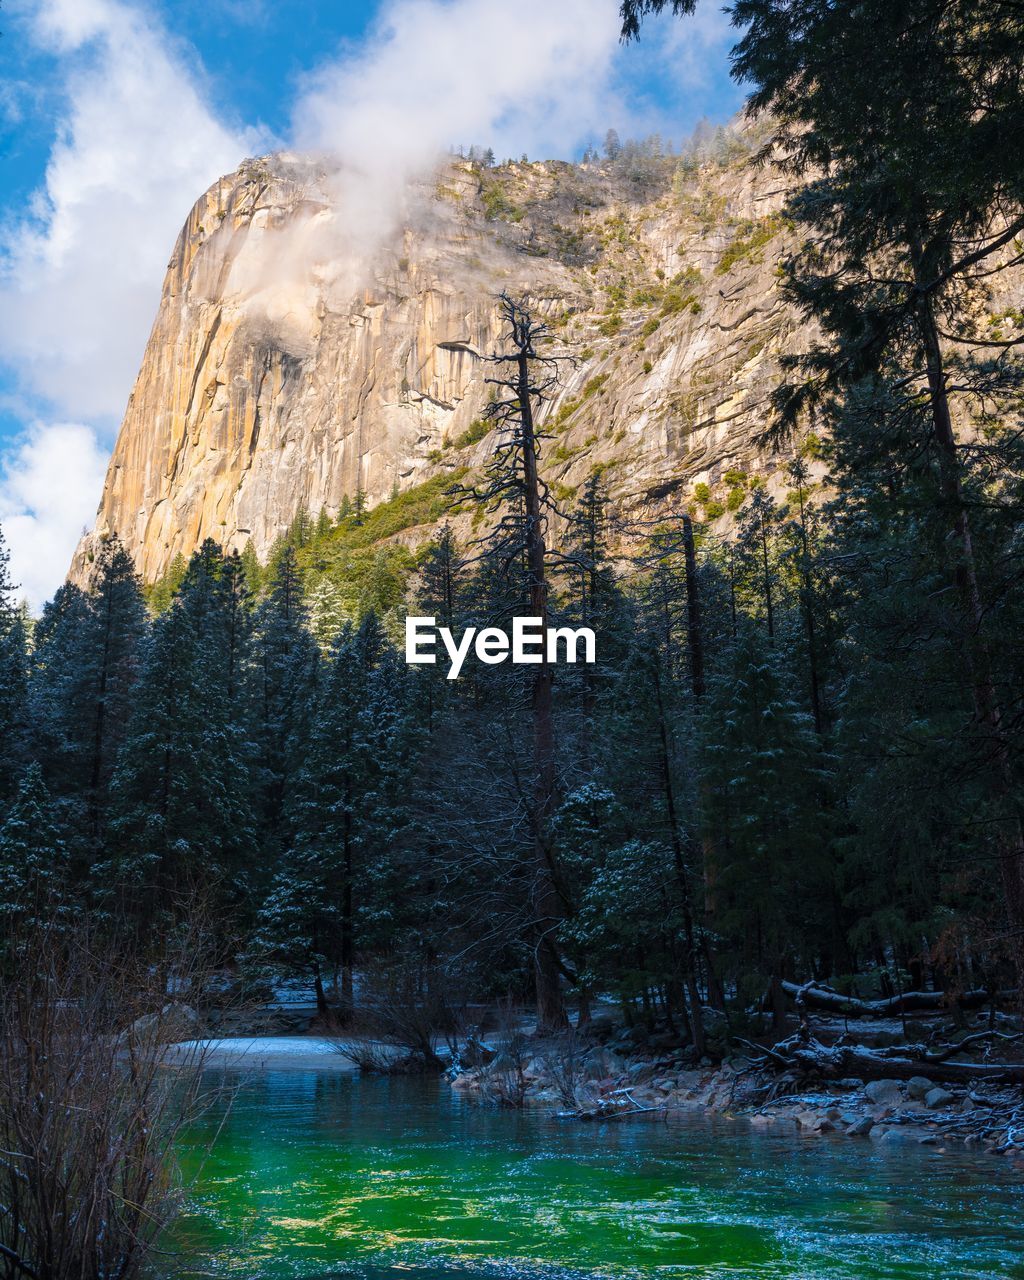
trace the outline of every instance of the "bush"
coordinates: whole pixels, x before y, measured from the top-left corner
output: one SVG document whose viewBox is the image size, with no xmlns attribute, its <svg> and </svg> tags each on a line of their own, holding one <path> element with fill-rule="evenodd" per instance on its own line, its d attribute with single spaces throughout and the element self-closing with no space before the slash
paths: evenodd
<svg viewBox="0 0 1024 1280">
<path fill-rule="evenodd" d="M 188 930 L 172 953 L 145 956 L 128 944 L 99 942 L 86 927 L 69 933 L 60 922 L 32 926 L 31 934 L 18 942 L 18 968 L 0 982 L 0 1261 L 5 1275 L 55 1280 L 132 1280 L 141 1273 L 160 1231 L 175 1217 L 183 1202 L 174 1153 L 177 1136 L 212 1100 L 199 1089 L 205 1042 L 193 1039 L 174 1059 L 175 1071 L 164 1066 L 172 1044 L 196 1033 L 196 1015 L 188 1006 L 168 1001 L 167 973 L 174 973 L 177 991 L 200 992 L 207 986 L 198 968 L 203 942 L 198 930 Z"/>
<path fill-rule="evenodd" d="M 451 446 L 456 449 L 466 448 L 478 442 L 487 436 L 495 424 L 487 419 L 475 419 L 466 430 L 456 437 Z"/>
<path fill-rule="evenodd" d="M 726 274 L 732 267 L 745 260 L 757 261 L 760 250 L 776 235 L 783 225 L 783 219 L 778 215 L 771 215 L 757 222 L 748 221 L 741 224 L 736 235 L 724 252 L 715 269 L 716 275 Z"/>
<path fill-rule="evenodd" d="M 412 963 L 401 963 L 366 974 L 363 991 L 349 1027 L 336 1029 L 331 1036 L 336 1051 L 357 1064 L 363 1072 L 380 1074 L 441 1073 L 453 1058 L 462 1023 L 462 1014 L 455 994 L 458 988 L 442 970 Z"/>
</svg>

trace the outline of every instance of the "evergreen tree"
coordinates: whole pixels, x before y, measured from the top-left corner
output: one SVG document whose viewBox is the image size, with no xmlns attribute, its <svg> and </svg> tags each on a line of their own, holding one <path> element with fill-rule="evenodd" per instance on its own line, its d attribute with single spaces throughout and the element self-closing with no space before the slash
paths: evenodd
<svg viewBox="0 0 1024 1280">
<path fill-rule="evenodd" d="M 18 770 L 25 757 L 27 690 L 27 642 L 23 616 L 13 599 L 15 587 L 10 578 L 9 555 L 3 535 L 0 529 L 0 802 L 14 795 Z"/>
<path fill-rule="evenodd" d="M 498 441 L 487 466 L 484 483 L 479 489 L 455 490 L 501 513 L 484 552 L 492 583 L 513 582 L 515 569 L 525 576 L 526 598 L 519 604 L 546 629 L 549 618 L 549 554 L 546 542 L 548 518 L 552 505 L 548 490 L 538 471 L 542 436 L 534 421 L 535 406 L 554 385 L 553 361 L 539 350 L 548 335 L 547 326 L 505 293 L 500 299 L 509 351 L 490 358 L 500 375 L 492 380 L 505 394 L 490 403 L 486 415 L 498 424 Z M 556 748 L 551 665 L 544 646 L 539 663 L 530 666 L 532 796 L 528 812 L 532 838 L 532 906 L 538 1023 L 549 1031 L 565 1024 L 557 934 L 567 903 L 559 892 L 551 820 L 556 803 Z"/>
<path fill-rule="evenodd" d="M 92 591 L 86 595 L 71 585 L 62 587 L 41 618 L 32 665 L 30 695 L 38 752 L 51 790 L 69 810 L 68 821 L 80 876 L 100 853 L 106 834 L 112 777 L 127 733 L 147 626 L 141 590 L 132 560 L 115 537 L 102 544 L 94 569 Z"/>
<path fill-rule="evenodd" d="M 140 924 L 174 911 L 174 894 L 196 889 L 217 904 L 237 908 L 247 900 L 255 834 L 252 803 L 247 641 L 241 595 L 242 571 L 237 559 L 226 563 L 215 544 L 208 540 L 192 559 L 177 599 L 153 624 L 134 711 L 113 784 L 115 859 L 106 870 L 108 890 L 118 894 Z"/>
<path fill-rule="evenodd" d="M 33 762 L 27 767 L 0 829 L 0 914 L 5 942 L 12 940 L 19 924 L 49 916 L 67 896 L 66 850 L 53 814 L 51 799 L 38 764 Z"/>
<path fill-rule="evenodd" d="M 710 869 L 709 890 L 715 897 L 715 919 L 742 956 L 744 970 L 771 984 L 775 1021 L 782 1021 L 781 980 L 815 968 L 831 943 L 828 925 L 835 896 L 829 867 L 827 776 L 810 719 L 795 703 L 778 651 L 748 623 L 742 628 L 735 649 L 711 683 L 703 717 L 704 822 L 716 835 L 717 864 Z"/>
<path fill-rule="evenodd" d="M 273 866 L 280 854 L 286 803 L 301 764 L 313 709 L 319 661 L 318 647 L 308 628 L 308 615 L 294 549 L 286 546 L 273 569 L 264 599 L 255 613 L 253 641 L 253 677 L 255 688 L 254 732 L 259 776 L 259 824 L 264 866 Z"/>
<path fill-rule="evenodd" d="M 963 681 L 975 705 L 994 851 L 1002 885 L 1018 991 L 1024 1001 L 1024 837 L 1015 754 L 1004 697 L 995 674 L 993 599 L 985 590 L 983 567 L 993 550 L 978 543 L 980 529 L 969 499 L 968 464 L 957 424 L 956 398 L 991 396 L 1021 383 L 1020 362 L 986 360 L 992 349 L 1011 356 L 1021 337 L 989 339 L 977 331 L 976 308 L 994 278 L 1017 258 L 1007 251 L 1024 231 L 1023 143 L 1015 124 L 1024 109 L 1024 85 L 1019 74 L 1024 48 L 1024 23 L 1018 6 L 987 0 L 965 6 L 930 0 L 895 5 L 886 0 L 812 0 L 794 7 L 788 0 L 736 0 L 731 13 L 744 34 L 733 53 L 734 73 L 754 85 L 749 109 L 773 114 L 775 160 L 790 175 L 806 180 L 789 202 L 789 212 L 810 237 L 787 265 L 789 298 L 820 323 L 825 338 L 792 364 L 799 376 L 775 394 L 784 427 L 806 409 L 866 386 L 876 402 L 875 425 L 885 429 L 926 408 L 928 429 L 924 444 L 936 478 L 933 518 L 943 524 L 952 538 L 948 575 L 958 603 L 949 611 L 958 631 Z M 623 0 L 625 34 L 636 35 L 644 15 L 667 7 L 669 0 Z M 672 0 L 675 12 L 693 12 L 694 0 Z M 1013 444 L 1019 423 L 1005 423 L 1004 439 Z"/>
<path fill-rule="evenodd" d="M 406 675 L 372 614 L 357 628 L 347 623 L 332 647 L 302 765 L 296 779 L 288 814 L 289 847 L 259 915 L 256 944 L 264 956 L 313 976 L 320 1014 L 328 1013 L 325 979 L 340 987 L 343 1012 L 351 1010 L 357 947 L 387 944 L 392 935 L 382 924 L 394 912 L 401 887 L 385 871 L 401 829 L 404 773 L 397 763 L 409 747 L 403 683 Z"/>
</svg>

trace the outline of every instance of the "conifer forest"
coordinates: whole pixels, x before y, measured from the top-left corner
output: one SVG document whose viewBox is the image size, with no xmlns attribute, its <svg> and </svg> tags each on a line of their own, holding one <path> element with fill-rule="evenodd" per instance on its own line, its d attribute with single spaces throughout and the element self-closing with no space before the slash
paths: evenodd
<svg viewBox="0 0 1024 1280">
<path fill-rule="evenodd" d="M 128 1190 L 95 1192 L 132 1246 L 77 1235 L 65 1258 L 46 1245 L 44 1197 L 7 1153 L 0 1174 L 0 1274 L 47 1280 L 136 1275 L 153 1231 L 127 1211 L 195 1116 L 178 1108 L 146 1048 L 153 1018 L 246 1018 L 285 989 L 308 993 L 314 1033 L 370 1038 L 349 1052 L 365 1074 L 449 1072 L 489 1102 L 521 1107 L 534 1083 L 578 1119 L 639 1116 L 662 1105 L 652 1080 L 701 1070 L 730 1105 L 764 1108 L 840 1084 L 867 1090 L 874 1119 L 819 1110 L 815 1128 L 868 1132 L 914 1100 L 967 1140 L 1018 1153 L 1024 995 L 1024 312 L 989 301 L 1024 277 L 1024 6 L 1004 0 L 735 0 L 733 64 L 757 144 L 743 160 L 788 183 L 783 217 L 797 247 L 778 263 L 778 288 L 812 337 L 785 360 L 755 433 L 777 479 L 733 468 L 718 503 L 705 485 L 669 487 L 658 509 L 621 501 L 601 463 L 572 491 L 557 483 L 558 397 L 574 363 L 543 299 L 512 291 L 495 298 L 503 339 L 480 357 L 490 396 L 471 440 L 488 442 L 482 466 L 459 459 L 377 504 L 356 488 L 337 511 L 298 509 L 267 555 L 224 549 L 213 536 L 147 581 L 116 532 L 99 543 L 85 582 L 65 582 L 36 617 L 27 610 L 0 542 L 0 1041 L 0 1146 L 61 1151 L 60 1168 L 93 1168 L 26 1105 L 24 1019 L 41 1006 L 48 1053 L 67 1052 L 64 1009 L 89 1007 L 91 1080 L 118 1073 L 95 1047 L 131 1017 L 143 1070 L 106 1110 L 163 1117 L 164 1147 L 109 1144 Z M 529 617 L 596 635 L 596 661 L 465 662 L 460 671 L 406 661 L 406 618 L 430 618 L 456 635 Z M 623 0 L 621 17 L 628 50 L 671 14 L 685 31 L 694 0 Z M 734 1274 L 848 1275 L 807 1268 Z M 1010 1275 L 1002 1261 L 963 1275 Z"/>
</svg>

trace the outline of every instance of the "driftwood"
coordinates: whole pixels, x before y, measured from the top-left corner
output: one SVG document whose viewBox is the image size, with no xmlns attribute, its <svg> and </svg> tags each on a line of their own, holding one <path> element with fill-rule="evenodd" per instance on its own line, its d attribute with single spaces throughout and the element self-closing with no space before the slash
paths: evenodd
<svg viewBox="0 0 1024 1280">
<path fill-rule="evenodd" d="M 646 1106 L 640 1103 L 634 1098 L 629 1087 L 613 1091 L 609 1098 L 600 1101 L 591 1106 L 582 1106 L 569 1113 L 576 1119 L 585 1120 L 596 1120 L 623 1119 L 662 1110 L 658 1107 Z M 629 1109 L 624 1108 L 612 1099 L 623 1098 L 630 1104 Z"/>
<path fill-rule="evenodd" d="M 800 1006 L 850 1017 L 890 1017 L 905 1013 L 924 1011 L 936 1011 L 951 1007 L 966 1009 L 982 1006 L 991 999 L 991 993 L 983 989 L 968 991 L 952 997 L 943 992 L 927 991 L 912 991 L 877 1000 L 864 1000 L 844 995 L 829 988 L 809 983 L 801 985 L 783 980 L 780 986 Z"/>
<path fill-rule="evenodd" d="M 744 1041 L 746 1047 L 763 1055 L 761 1065 L 787 1070 L 795 1068 L 807 1074 L 825 1078 L 892 1079 L 908 1080 L 916 1076 L 924 1076 L 936 1083 L 967 1083 L 976 1080 L 1005 1084 L 1024 1085 L 1024 1063 L 975 1063 L 950 1061 L 951 1056 L 963 1051 L 964 1044 L 949 1046 L 941 1052 L 914 1056 L 883 1050 L 872 1050 L 858 1044 L 841 1041 L 828 1047 L 812 1036 L 805 1025 L 793 1036 L 769 1048 Z M 973 1041 L 988 1034 L 968 1038 Z"/>
</svg>

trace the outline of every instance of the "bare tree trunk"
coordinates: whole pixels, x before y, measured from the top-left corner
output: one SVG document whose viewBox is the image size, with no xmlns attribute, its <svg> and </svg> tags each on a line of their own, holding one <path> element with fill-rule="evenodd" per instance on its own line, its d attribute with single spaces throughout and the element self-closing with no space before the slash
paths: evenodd
<svg viewBox="0 0 1024 1280">
<path fill-rule="evenodd" d="M 667 721 L 663 700 L 660 673 L 655 665 L 655 689 L 657 698 L 663 790 L 672 846 L 675 875 L 682 909 L 687 956 L 685 982 L 689 1000 L 688 1016 L 696 1052 L 703 1057 L 706 1052 L 706 1040 L 703 1023 L 701 998 L 696 978 L 699 966 L 699 958 L 687 872 L 673 786 Z"/>
<path fill-rule="evenodd" d="M 691 688 L 695 702 L 699 704 L 705 692 L 703 625 L 692 522 L 690 516 L 684 513 L 682 519 Z M 702 843 L 701 856 L 704 891 L 704 921 L 709 924 L 714 915 L 715 899 L 715 870 L 717 863 L 712 835 L 708 834 Z M 706 931 L 702 931 L 700 945 L 705 959 L 708 983 L 708 998 L 714 1008 L 721 1011 L 725 1010 L 725 994 L 715 966 L 714 954 Z"/>
<path fill-rule="evenodd" d="M 354 953 L 355 949 L 354 926 L 353 865 L 352 849 L 350 803 L 346 793 L 346 811 L 344 819 L 343 853 L 344 867 L 344 882 L 342 894 L 341 943 L 341 962 L 343 1018 L 350 1018 L 354 1007 Z"/>
<path fill-rule="evenodd" d="M 924 347 L 931 413 L 938 456 L 941 498 L 952 516 L 953 530 L 959 549 L 954 573 L 965 621 L 961 637 L 977 719 L 986 734 L 991 761 L 991 789 L 1002 816 L 996 834 L 997 853 L 1010 932 L 1009 944 L 1016 975 L 1019 1002 L 1024 1002 L 1024 838 L 1008 740 L 1003 723 L 1002 712 L 991 672 L 991 659 L 985 635 L 985 614 L 979 586 L 968 511 L 963 498 L 960 463 L 950 409 L 942 351 L 930 296 L 922 292 L 917 313 Z M 922 278 L 920 248 L 914 253 L 916 273 Z"/>
<path fill-rule="evenodd" d="M 550 825 L 555 793 L 555 765 L 552 674 L 545 644 L 542 648 L 542 661 L 534 667 L 531 696 L 535 782 L 533 812 L 535 876 L 534 900 L 537 935 L 535 946 L 535 976 L 538 1028 L 542 1030 L 561 1030 L 568 1024 L 561 989 L 561 975 L 557 945 L 557 931 L 564 909 L 555 881 Z M 517 391 L 521 423 L 526 527 L 526 555 L 531 616 L 539 618 L 545 630 L 548 622 L 548 590 L 544 522 L 537 465 L 537 446 L 531 397 L 530 366 L 532 351 L 528 331 L 519 340 L 517 324 L 512 325 L 517 348 L 518 382 Z"/>
<path fill-rule="evenodd" d="M 684 513 L 682 517 L 686 599 L 687 607 L 689 656 L 692 692 L 695 700 L 700 701 L 705 689 L 702 618 L 692 523 L 690 516 Z"/>
</svg>

